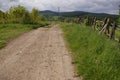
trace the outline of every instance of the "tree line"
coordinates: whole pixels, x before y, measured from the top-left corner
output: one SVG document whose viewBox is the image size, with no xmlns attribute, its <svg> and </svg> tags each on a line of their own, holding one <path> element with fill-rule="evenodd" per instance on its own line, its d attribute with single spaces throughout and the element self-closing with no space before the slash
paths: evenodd
<svg viewBox="0 0 120 80">
<path fill-rule="evenodd" d="M 120 26 L 120 4 L 119 6 L 119 17 L 118 22 Z"/>
<path fill-rule="evenodd" d="M 40 22 L 40 21 L 45 19 L 45 17 L 44 16 L 40 14 L 39 10 L 35 8 L 34 7 L 30 13 L 24 6 L 18 5 L 16 6 L 11 7 L 8 11 L 4 12 L 0 10 L 0 24 L 9 23 L 14 23 L 29 24 L 36 24 Z"/>
</svg>

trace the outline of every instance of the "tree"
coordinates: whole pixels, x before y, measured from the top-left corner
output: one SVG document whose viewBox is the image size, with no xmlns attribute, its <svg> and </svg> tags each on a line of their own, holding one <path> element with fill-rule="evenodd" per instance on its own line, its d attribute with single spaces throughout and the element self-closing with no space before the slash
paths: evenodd
<svg viewBox="0 0 120 80">
<path fill-rule="evenodd" d="M 11 21 L 14 23 L 24 23 L 27 18 L 25 17 L 29 17 L 29 14 L 26 8 L 22 6 L 18 5 L 19 6 L 12 7 L 9 9 L 9 13 Z"/>
<path fill-rule="evenodd" d="M 40 20 L 40 14 L 38 9 L 33 8 L 31 13 L 30 14 L 31 19 L 31 23 L 35 24 L 39 22 Z"/>
<path fill-rule="evenodd" d="M 0 19 L 4 17 L 3 16 L 4 12 L 3 13 L 0 9 Z"/>
<path fill-rule="evenodd" d="M 30 12 L 23 6 L 18 5 L 18 6 L 11 7 L 7 12 L 4 12 L 0 11 L 0 23 L 19 23 L 26 24 L 30 23 L 34 24 L 39 23 L 40 20 L 45 20 L 45 17 L 44 16 L 40 14 L 38 9 L 33 8 L 31 12 Z"/>
<path fill-rule="evenodd" d="M 120 24 L 120 16 L 119 14 L 118 24 Z"/>
<path fill-rule="evenodd" d="M 120 4 L 119 7 L 119 17 L 118 22 L 120 25 Z"/>
<path fill-rule="evenodd" d="M 0 23 L 5 23 L 5 13 L 0 10 Z"/>
</svg>

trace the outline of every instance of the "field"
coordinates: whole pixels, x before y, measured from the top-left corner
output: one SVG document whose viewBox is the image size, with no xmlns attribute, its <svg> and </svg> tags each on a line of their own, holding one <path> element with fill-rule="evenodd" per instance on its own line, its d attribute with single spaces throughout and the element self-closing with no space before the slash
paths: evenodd
<svg viewBox="0 0 120 80">
<path fill-rule="evenodd" d="M 76 65 L 76 68 L 78 72 L 78 76 L 79 75 L 83 77 L 83 80 L 120 80 L 120 48 L 120 44 L 119 44 L 116 42 L 109 40 L 105 35 L 101 35 L 97 32 L 93 31 L 92 28 L 87 27 L 83 25 L 74 24 L 70 24 L 62 23 L 61 25 L 64 32 L 64 36 L 67 43 L 68 48 L 72 51 L 73 58 L 73 62 L 72 63 Z"/>
<path fill-rule="evenodd" d="M 30 31 L 30 30 L 38 28 L 42 26 L 48 25 L 50 23 L 45 22 L 41 22 L 38 24 L 33 25 L 35 24 L 0 24 L 0 48 L 4 47 L 10 40 L 25 32 Z"/>
<path fill-rule="evenodd" d="M 42 80 L 120 80 L 120 5 L 119 8 L 119 14 L 117 8 L 119 1 L 107 1 L 103 0 L 99 1 L 90 1 L 88 2 L 80 0 L 65 2 L 64 1 L 60 4 L 56 5 L 56 3 L 59 3 L 59 0 L 53 1 L 51 7 L 51 2 L 47 1 L 40 2 L 41 5 L 35 5 L 41 0 L 36 0 L 28 3 L 27 1 L 23 2 L 25 0 L 21 1 L 9 0 L 6 5 L 4 1 L 0 1 L 1 5 L 0 6 L 0 80 L 37 80 L 35 79 Z M 110 6 L 109 3 L 113 3 Z M 107 9 L 110 7 L 112 9 Z"/>
</svg>

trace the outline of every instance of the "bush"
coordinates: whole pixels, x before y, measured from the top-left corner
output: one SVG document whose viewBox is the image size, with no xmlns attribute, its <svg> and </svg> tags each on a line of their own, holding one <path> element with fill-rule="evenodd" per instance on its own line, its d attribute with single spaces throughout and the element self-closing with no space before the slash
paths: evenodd
<svg viewBox="0 0 120 80">
<path fill-rule="evenodd" d="M 0 9 L 0 23 L 13 23 L 28 24 L 37 24 L 41 21 L 46 19 L 45 18 L 43 15 L 41 15 L 38 9 L 33 8 L 31 12 L 30 12 L 23 6 L 17 5 L 19 6 L 14 6 L 10 8 L 7 12 L 2 12 Z"/>
</svg>

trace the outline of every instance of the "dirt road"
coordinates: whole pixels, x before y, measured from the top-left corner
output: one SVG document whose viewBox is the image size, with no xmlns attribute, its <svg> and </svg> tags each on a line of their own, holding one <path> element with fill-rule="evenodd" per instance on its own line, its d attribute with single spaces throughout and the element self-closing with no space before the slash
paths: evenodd
<svg viewBox="0 0 120 80">
<path fill-rule="evenodd" d="M 4 49 L 0 50 L 0 80 L 79 80 L 75 77 L 74 76 L 74 72 L 73 67 L 71 63 L 71 58 L 69 53 L 67 49 L 66 48 L 62 35 L 62 32 L 58 25 L 56 25 L 51 28 L 40 28 L 24 34 L 10 42 Z"/>
</svg>

